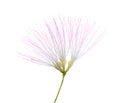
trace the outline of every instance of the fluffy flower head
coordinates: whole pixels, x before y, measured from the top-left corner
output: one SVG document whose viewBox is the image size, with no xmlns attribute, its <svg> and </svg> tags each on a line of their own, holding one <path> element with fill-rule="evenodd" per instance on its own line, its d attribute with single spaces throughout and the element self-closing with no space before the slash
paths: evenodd
<svg viewBox="0 0 120 103">
<path fill-rule="evenodd" d="M 92 23 L 86 19 L 80 18 L 81 19 L 75 18 L 68 18 L 60 17 L 56 18 L 52 17 L 49 21 L 44 21 L 44 26 L 42 26 L 39 30 L 35 30 L 32 36 L 25 38 L 24 42 L 25 42 L 27 50 L 30 53 L 26 53 L 22 54 L 25 58 L 26 59 L 36 63 L 41 64 L 52 66 L 58 70 L 63 73 L 66 73 L 70 68 L 73 64 L 75 60 L 83 55 L 92 47 L 99 41 L 102 36 L 103 33 L 99 31 L 99 29 L 96 25 L 95 23 Z"/>
</svg>

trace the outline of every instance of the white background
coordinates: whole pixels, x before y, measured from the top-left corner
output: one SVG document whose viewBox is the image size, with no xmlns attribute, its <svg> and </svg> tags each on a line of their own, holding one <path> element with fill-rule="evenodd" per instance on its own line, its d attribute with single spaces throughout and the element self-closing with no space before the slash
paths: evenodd
<svg viewBox="0 0 120 103">
<path fill-rule="evenodd" d="M 57 103 L 120 103 L 120 5 L 119 0 L 0 0 L 0 103 L 53 103 L 59 84 L 61 80 L 61 74 L 57 71 L 52 68 L 31 63 L 21 59 L 16 53 L 20 46 L 20 39 L 25 35 L 30 33 L 36 24 L 40 24 L 41 20 L 48 17 L 48 16 L 52 16 L 60 14 L 73 16 L 85 16 L 97 22 L 97 24 L 106 29 L 105 37 L 90 51 L 76 62 L 67 75 L 61 92 L 59 97 Z"/>
</svg>

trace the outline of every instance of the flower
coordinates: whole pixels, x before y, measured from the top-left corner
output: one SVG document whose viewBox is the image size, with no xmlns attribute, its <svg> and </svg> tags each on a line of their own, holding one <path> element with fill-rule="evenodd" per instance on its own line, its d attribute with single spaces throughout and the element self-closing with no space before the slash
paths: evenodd
<svg viewBox="0 0 120 103">
<path fill-rule="evenodd" d="M 63 73 L 68 71 L 69 69 L 77 59 L 78 58 L 85 54 L 89 49 L 95 45 L 102 36 L 102 34 L 99 30 L 95 23 L 92 23 L 86 19 L 80 18 L 81 19 L 73 18 L 66 18 L 62 17 L 54 18 L 54 17 L 49 20 L 50 21 L 45 21 L 44 24 L 44 28 L 39 30 L 35 30 L 33 35 L 30 37 L 25 38 L 25 40 L 24 41 L 27 47 L 28 51 L 31 51 L 32 54 L 22 54 L 25 58 L 26 59 L 39 64 L 42 64 L 51 66 Z"/>
<path fill-rule="evenodd" d="M 100 40 L 103 35 L 103 32 L 101 32 L 96 24 L 89 21 L 89 20 L 83 18 L 77 19 L 79 18 L 73 18 L 67 17 L 69 18 L 61 17 L 52 17 L 49 21 L 45 21 L 43 27 L 43 28 L 34 31 L 34 34 L 24 39 L 24 43 L 26 44 L 27 53 L 21 53 L 22 56 L 26 59 L 33 62 L 40 64 L 51 66 L 58 70 L 59 71 L 63 74 L 62 80 L 60 86 L 58 90 L 58 92 L 54 101 L 54 103 L 56 103 L 57 99 L 63 83 L 65 75 L 69 70 L 75 61 L 82 56 L 90 49 Z"/>
</svg>

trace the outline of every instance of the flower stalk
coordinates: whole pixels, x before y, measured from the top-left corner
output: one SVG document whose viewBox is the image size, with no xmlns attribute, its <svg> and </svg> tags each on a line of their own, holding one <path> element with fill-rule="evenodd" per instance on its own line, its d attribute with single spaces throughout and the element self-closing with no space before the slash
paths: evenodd
<svg viewBox="0 0 120 103">
<path fill-rule="evenodd" d="M 59 87 L 57 94 L 55 98 L 54 103 L 56 103 L 57 100 L 62 87 L 66 73 L 66 72 L 62 74 L 62 80 Z"/>
</svg>

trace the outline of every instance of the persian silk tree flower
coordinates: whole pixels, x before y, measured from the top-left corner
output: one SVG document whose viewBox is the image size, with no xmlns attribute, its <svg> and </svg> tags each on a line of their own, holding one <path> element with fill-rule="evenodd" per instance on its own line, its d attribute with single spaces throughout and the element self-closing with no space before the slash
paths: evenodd
<svg viewBox="0 0 120 103">
<path fill-rule="evenodd" d="M 55 18 L 53 17 L 48 21 L 44 21 L 44 25 L 41 29 L 37 30 L 34 31 L 33 35 L 26 38 L 25 38 L 24 42 L 29 53 L 22 53 L 23 57 L 28 60 L 36 63 L 51 66 L 53 67 L 62 73 L 62 79 L 58 92 L 54 101 L 54 103 L 56 103 L 58 96 L 60 91 L 66 74 L 69 70 L 75 61 L 82 56 L 91 48 L 100 40 L 103 34 L 96 25 L 97 24 L 93 23 L 86 19 L 82 18 L 72 18 L 68 17 L 68 18 L 63 17 L 59 17 Z"/>
</svg>

